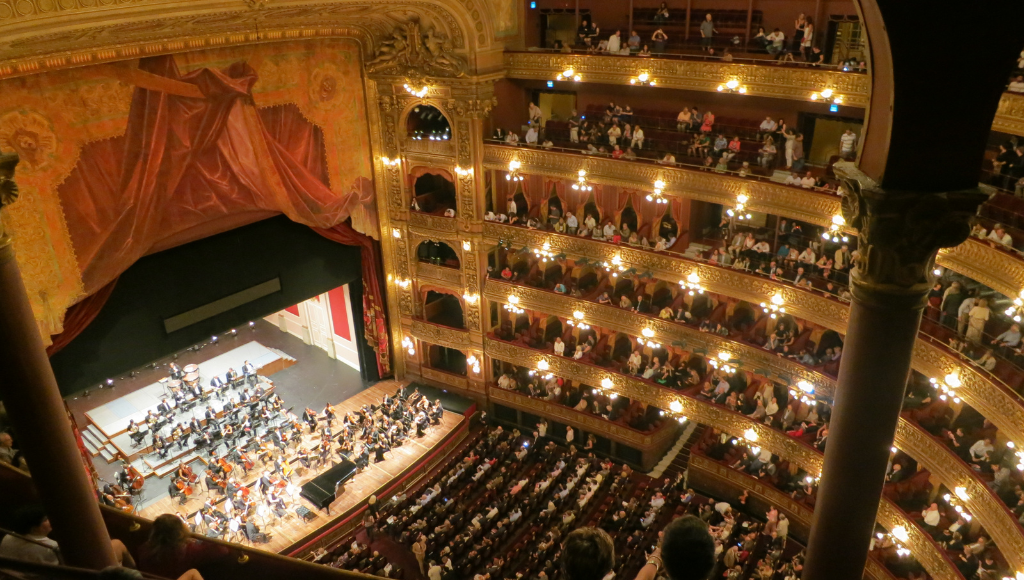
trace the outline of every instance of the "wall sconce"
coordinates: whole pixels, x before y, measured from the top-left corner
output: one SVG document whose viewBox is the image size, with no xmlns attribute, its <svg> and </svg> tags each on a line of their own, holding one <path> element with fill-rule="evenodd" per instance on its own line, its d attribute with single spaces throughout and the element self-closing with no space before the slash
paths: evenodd
<svg viewBox="0 0 1024 580">
<path fill-rule="evenodd" d="M 785 314 L 786 310 L 783 305 L 784 301 L 783 297 L 779 294 L 775 294 L 771 298 L 769 303 L 762 302 L 760 305 L 764 312 L 770 314 L 771 319 L 776 319 L 778 314 Z"/>
<path fill-rule="evenodd" d="M 540 370 L 546 371 L 549 370 L 549 363 L 544 359 L 542 359 L 538 362 L 537 367 Z"/>
<path fill-rule="evenodd" d="M 815 388 L 813 384 L 805 380 L 800 380 L 797 384 L 797 389 L 790 389 L 790 395 L 804 403 L 810 403 L 814 402 L 814 396 Z"/>
<path fill-rule="evenodd" d="M 381 157 L 382 164 L 386 167 L 394 167 L 398 166 L 402 162 L 400 158 L 391 159 L 388 157 Z"/>
<path fill-rule="evenodd" d="M 480 366 L 479 361 L 475 355 L 470 355 L 466 360 L 467 364 L 472 370 L 476 374 L 480 374 Z"/>
<path fill-rule="evenodd" d="M 736 199 L 736 203 L 734 207 L 726 210 L 726 212 L 729 217 L 734 217 L 739 220 L 750 219 L 752 217 L 750 213 L 746 211 L 746 205 L 749 200 L 748 196 L 744 194 L 739 194 Z"/>
<path fill-rule="evenodd" d="M 535 256 L 541 259 L 545 263 L 549 261 L 554 259 L 555 254 L 550 250 L 551 247 L 549 242 L 545 242 L 540 250 L 534 250 Z"/>
<path fill-rule="evenodd" d="M 661 347 L 660 343 L 653 341 L 654 331 L 649 328 L 644 328 L 642 331 L 642 337 L 638 337 L 637 341 L 641 346 L 645 346 L 654 349 L 660 348 Z"/>
<path fill-rule="evenodd" d="M 465 177 L 473 175 L 473 167 L 467 168 L 463 168 L 460 166 L 456 166 L 454 170 L 456 174 L 461 177 Z"/>
<path fill-rule="evenodd" d="M 1022 318 L 1021 314 L 1024 312 L 1024 290 L 1021 290 L 1018 297 L 1015 298 L 1012 306 L 1008 307 L 1005 312 L 1006 316 L 1011 317 L 1014 322 L 1020 322 Z"/>
<path fill-rule="evenodd" d="M 909 540 L 909 535 L 903 526 L 895 526 L 891 532 L 886 534 L 880 532 L 876 534 L 877 540 L 882 540 L 887 537 L 891 539 L 896 546 L 896 552 L 898 556 L 906 556 L 911 554 L 910 550 L 906 548 L 903 544 Z"/>
<path fill-rule="evenodd" d="M 741 86 L 739 81 L 736 79 L 731 79 L 725 83 L 718 85 L 717 90 L 719 92 L 726 92 L 731 93 L 746 94 L 747 90 L 746 86 Z"/>
<path fill-rule="evenodd" d="M 840 215 L 834 215 L 832 218 L 832 224 L 829 226 L 829 230 L 822 234 L 823 239 L 830 240 L 834 243 L 838 243 L 840 240 L 845 243 L 849 241 L 848 236 L 844 235 L 841 230 L 845 225 L 845 219 Z"/>
<path fill-rule="evenodd" d="M 655 86 L 656 82 L 647 72 L 643 72 L 634 77 L 630 79 L 630 85 L 642 85 Z"/>
<path fill-rule="evenodd" d="M 396 285 L 403 289 L 407 289 L 409 288 L 411 284 L 411 280 L 409 279 L 399 279 L 397 280 L 396 281 Z"/>
<path fill-rule="evenodd" d="M 479 294 L 464 293 L 463 297 L 467 303 L 472 304 L 476 304 L 479 299 Z"/>
<path fill-rule="evenodd" d="M 472 249 L 472 245 L 471 241 L 465 239 L 462 243 L 462 247 L 464 251 L 471 251 Z"/>
<path fill-rule="evenodd" d="M 819 101 L 827 103 L 831 103 L 839 105 L 843 103 L 843 97 L 834 93 L 833 89 L 825 89 L 821 91 L 813 93 L 810 98 L 813 101 Z"/>
<path fill-rule="evenodd" d="M 623 272 L 627 269 L 622 265 L 622 261 L 621 256 L 617 254 L 612 258 L 611 262 L 605 262 L 602 264 L 606 271 L 612 272 L 612 276 L 613 278 L 617 277 L 619 273 Z"/>
<path fill-rule="evenodd" d="M 654 181 L 654 189 L 652 193 L 646 196 L 647 201 L 654 201 L 660 204 L 667 204 L 668 200 L 663 197 L 663 193 L 665 185 L 665 182 L 661 180 Z"/>
<path fill-rule="evenodd" d="M 960 378 L 955 374 L 950 374 L 945 377 L 941 384 L 936 378 L 930 378 L 929 382 L 941 391 L 939 398 L 944 401 L 951 398 L 954 403 L 960 403 L 961 399 L 957 396 L 956 391 L 962 384 Z"/>
<path fill-rule="evenodd" d="M 415 356 L 416 353 L 414 341 L 409 337 L 405 336 L 402 341 L 402 345 L 407 351 L 410 356 Z"/>
<path fill-rule="evenodd" d="M 518 173 L 521 167 L 521 162 L 516 159 L 514 159 L 509 162 L 508 169 L 508 173 L 505 178 L 510 181 L 523 181 L 524 178 Z"/>
<path fill-rule="evenodd" d="M 400 229 L 398 228 L 392 228 L 392 234 L 394 238 L 399 239 L 402 237 L 402 233 Z"/>
<path fill-rule="evenodd" d="M 733 374 L 737 371 L 733 365 L 729 364 L 731 358 L 731 354 L 723 351 L 718 353 L 717 357 L 709 359 L 709 364 L 714 368 L 722 371 L 728 374 Z"/>
<path fill-rule="evenodd" d="M 513 295 L 509 295 L 507 298 L 508 303 L 503 307 L 507 310 L 515 314 L 520 314 L 524 312 L 524 309 L 520 308 L 518 305 L 520 301 L 518 296 Z"/>
<path fill-rule="evenodd" d="M 584 312 L 577 310 L 573 312 L 573 318 L 568 320 L 567 319 L 567 324 L 575 327 L 581 330 L 586 330 L 592 328 L 584 322 Z"/>
<path fill-rule="evenodd" d="M 416 89 L 407 83 L 403 85 L 405 89 L 409 94 L 421 99 L 427 94 L 429 87 L 426 85 L 419 89 Z"/>
<path fill-rule="evenodd" d="M 696 293 L 699 294 L 703 294 L 704 290 L 703 286 L 700 283 L 700 276 L 694 271 L 687 276 L 685 280 L 680 280 L 679 285 L 683 288 L 687 290 L 689 295 L 692 296 Z"/>
<path fill-rule="evenodd" d="M 610 389 L 614 387 L 614 383 L 610 378 L 606 377 L 602 379 L 600 384 L 603 389 Z"/>
<path fill-rule="evenodd" d="M 576 72 L 571 66 L 557 75 L 555 80 L 560 81 L 572 81 L 577 82 L 581 81 L 581 75 Z"/>
<path fill-rule="evenodd" d="M 572 185 L 572 189 L 579 191 L 592 191 L 593 187 L 589 185 L 586 179 L 587 172 L 583 169 L 579 169 L 578 174 L 577 183 Z"/>
<path fill-rule="evenodd" d="M 961 501 L 967 501 L 970 497 L 965 488 L 961 486 L 957 486 L 954 490 L 953 494 L 947 493 L 943 495 L 943 499 L 961 516 L 968 522 L 972 521 L 972 516 L 961 503 Z"/>
</svg>

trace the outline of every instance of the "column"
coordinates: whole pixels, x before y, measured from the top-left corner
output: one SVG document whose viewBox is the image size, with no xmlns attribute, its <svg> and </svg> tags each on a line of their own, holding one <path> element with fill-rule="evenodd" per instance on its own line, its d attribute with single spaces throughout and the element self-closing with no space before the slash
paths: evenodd
<svg viewBox="0 0 1024 580">
<path fill-rule="evenodd" d="M 84 468 L 42 340 L 31 308 L 14 254 L 13 242 L 0 228 L 0 293 L 5 299 L 0 311 L 0 373 L 0 394 L 19 437 L 19 442 L 30 467 L 34 483 L 53 526 L 52 537 L 59 543 L 66 564 L 98 570 L 115 563 L 109 537 L 89 478 Z M 18 196 L 13 172 L 19 160 L 17 154 L 0 154 L 0 206 L 13 203 Z"/>
<path fill-rule="evenodd" d="M 924 193 L 884 190 L 848 162 L 836 164 L 836 172 L 844 181 L 843 217 L 859 232 L 859 255 L 851 275 L 852 305 L 822 473 L 803 575 L 804 580 L 854 580 L 861 579 L 884 480 L 885 471 L 901 407 L 920 321 L 933 278 L 934 261 L 938 248 L 959 245 L 969 235 L 968 219 L 985 196 L 974 190 L 945 193 Z"/>
</svg>

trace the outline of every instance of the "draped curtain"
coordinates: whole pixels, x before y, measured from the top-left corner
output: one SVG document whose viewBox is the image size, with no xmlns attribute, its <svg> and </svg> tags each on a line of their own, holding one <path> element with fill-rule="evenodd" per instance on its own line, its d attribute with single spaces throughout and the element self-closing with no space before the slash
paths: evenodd
<svg viewBox="0 0 1024 580">
<path fill-rule="evenodd" d="M 51 345 L 46 348 L 47 355 L 51 356 L 63 349 L 89 325 L 94 320 L 108 300 L 116 284 L 116 279 L 96 292 L 70 307 L 65 314 L 62 333 L 51 336 Z"/>
<path fill-rule="evenodd" d="M 617 224 L 620 213 L 626 206 L 629 200 L 629 192 L 617 186 L 602 186 L 600 187 L 595 187 L 596 198 L 596 202 L 601 209 L 604 221 L 611 220 Z"/>
<path fill-rule="evenodd" d="M 68 314 L 64 333 L 55 337 L 56 352 L 93 319 L 109 295 L 114 280 L 135 261 L 171 240 L 181 244 L 240 226 L 240 217 L 249 214 L 256 220 L 279 212 L 337 242 L 362 247 L 364 302 L 367 338 L 377 351 L 380 375 L 390 374 L 386 316 L 378 274 L 379 246 L 344 222 L 350 218 L 375 221 L 375 209 L 361 206 L 373 203 L 372 186 L 365 177 L 355 180 L 347 193 L 336 193 L 329 187 L 323 134 L 292 105 L 257 110 L 251 93 L 258 75 L 248 63 L 236 62 L 221 70 L 205 68 L 181 74 L 172 55 L 141 59 L 138 69 L 160 80 L 145 87 L 135 87 L 125 136 L 91 144 L 83 149 L 79 163 L 58 190 L 88 298 Z"/>
</svg>

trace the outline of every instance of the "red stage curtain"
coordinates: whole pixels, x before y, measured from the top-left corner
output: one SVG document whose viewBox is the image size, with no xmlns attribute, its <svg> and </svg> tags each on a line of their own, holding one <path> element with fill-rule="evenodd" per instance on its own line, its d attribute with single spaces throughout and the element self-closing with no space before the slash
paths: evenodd
<svg viewBox="0 0 1024 580">
<path fill-rule="evenodd" d="M 364 334 L 368 344 L 372 346 L 377 356 L 378 373 L 382 378 L 391 374 L 390 349 L 390 341 L 385 306 L 381 289 L 379 270 L 378 266 L 381 262 L 379 244 L 372 239 L 356 231 L 349 224 L 344 223 L 328 228 L 313 228 L 317 233 L 333 241 L 348 245 L 358 245 L 361 249 L 361 265 L 363 284 L 363 308 Z"/>
<path fill-rule="evenodd" d="M 286 147 L 291 157 L 325 184 L 329 184 L 328 169 L 326 162 L 326 149 L 323 133 L 303 116 L 297 105 L 293 104 L 283 105 L 259 109 L 259 116 L 270 138 Z"/>
<path fill-rule="evenodd" d="M 65 314 L 62 333 L 55 335 L 51 335 L 52 344 L 46 348 L 47 356 L 52 356 L 66 346 L 84 330 L 96 317 L 108 300 L 116 284 L 117 278 L 95 293 L 70 307 Z"/>
</svg>

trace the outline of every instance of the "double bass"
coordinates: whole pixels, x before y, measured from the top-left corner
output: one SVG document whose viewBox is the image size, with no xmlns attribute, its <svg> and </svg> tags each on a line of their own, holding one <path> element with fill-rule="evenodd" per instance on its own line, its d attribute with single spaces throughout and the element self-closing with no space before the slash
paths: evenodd
<svg viewBox="0 0 1024 580">
<path fill-rule="evenodd" d="M 190 483 L 194 483 L 198 480 L 198 476 L 194 473 L 190 467 L 184 464 L 179 471 L 179 475 Z"/>
<path fill-rule="evenodd" d="M 133 466 L 128 463 L 125 470 L 130 487 L 134 490 L 141 490 L 144 484 L 144 479 L 140 472 Z"/>
<path fill-rule="evenodd" d="M 193 492 L 193 488 L 191 484 L 180 478 L 179 478 L 174 481 L 176 488 L 183 493 L 186 497 L 191 495 Z"/>
<path fill-rule="evenodd" d="M 243 463 L 244 469 L 247 472 L 253 468 L 255 463 L 249 456 L 247 452 L 241 452 L 241 458 Z"/>
</svg>

